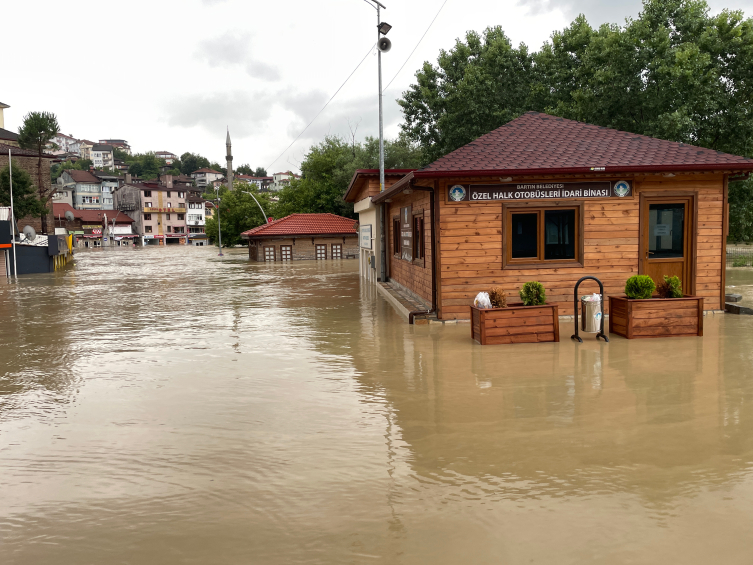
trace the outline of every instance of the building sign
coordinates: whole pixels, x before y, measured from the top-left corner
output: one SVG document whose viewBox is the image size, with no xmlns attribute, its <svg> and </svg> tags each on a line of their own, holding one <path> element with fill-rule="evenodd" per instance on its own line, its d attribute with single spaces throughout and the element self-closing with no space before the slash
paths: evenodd
<svg viewBox="0 0 753 565">
<path fill-rule="evenodd" d="M 412 221 L 411 206 L 401 208 L 400 223 L 401 249 L 401 259 L 408 261 L 412 261 L 412 252 L 413 248 L 412 243 Z"/>
<path fill-rule="evenodd" d="M 85 229 L 101 229 L 101 224 L 96 224 L 92 225 L 82 225 L 82 228 Z"/>
<path fill-rule="evenodd" d="M 448 192 L 449 200 L 454 202 L 471 201 L 500 201 L 511 200 L 520 201 L 548 199 L 619 198 L 632 196 L 632 181 L 620 180 L 622 181 L 599 181 L 548 183 L 509 183 L 491 184 L 453 185 L 449 187 Z"/>
<path fill-rule="evenodd" d="M 364 249 L 372 249 L 372 225 L 361 225 L 360 228 L 360 247 Z"/>
<path fill-rule="evenodd" d="M 100 228 L 98 229 L 92 229 L 92 234 L 97 235 L 101 235 L 102 233 L 102 229 Z"/>
</svg>

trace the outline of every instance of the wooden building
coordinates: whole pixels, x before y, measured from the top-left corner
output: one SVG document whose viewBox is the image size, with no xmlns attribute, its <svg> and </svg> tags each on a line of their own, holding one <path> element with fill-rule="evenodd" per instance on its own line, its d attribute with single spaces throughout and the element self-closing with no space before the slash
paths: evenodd
<svg viewBox="0 0 753 565">
<path fill-rule="evenodd" d="M 249 252 L 249 260 L 265 262 L 300 260 L 324 260 L 355 259 L 358 254 L 358 236 L 356 220 L 328 213 L 317 214 L 293 214 L 257 227 L 242 233 L 241 238 L 248 240 Z"/>
<path fill-rule="evenodd" d="M 344 200 L 354 204 L 354 212 L 359 215 L 359 272 L 362 277 L 375 284 L 381 277 L 381 244 L 382 240 L 381 233 L 382 224 L 380 214 L 381 207 L 374 204 L 372 200 L 380 194 L 380 169 L 357 169 L 344 196 Z M 388 188 L 414 169 L 386 169 L 384 186 Z"/>
<path fill-rule="evenodd" d="M 724 308 L 725 246 L 728 222 L 728 180 L 743 178 L 753 169 L 753 160 L 681 143 L 665 141 L 537 113 L 531 111 L 425 167 L 407 174 L 372 200 L 384 207 L 387 226 L 388 281 L 432 305 L 440 319 L 466 319 L 475 294 L 500 285 L 512 301 L 518 300 L 518 291 L 526 281 L 536 280 L 545 285 L 548 303 L 558 303 L 562 312 L 571 312 L 575 282 L 586 274 L 601 278 L 607 295 L 622 294 L 626 279 L 635 274 L 647 274 L 658 281 L 665 275 L 679 275 L 685 293 L 703 296 L 706 311 Z M 599 289 L 583 284 L 583 293 Z"/>
</svg>

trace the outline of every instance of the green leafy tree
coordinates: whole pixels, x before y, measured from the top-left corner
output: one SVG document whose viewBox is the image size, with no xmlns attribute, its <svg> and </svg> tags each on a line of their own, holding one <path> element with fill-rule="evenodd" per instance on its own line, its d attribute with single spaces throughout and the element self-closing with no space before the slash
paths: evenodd
<svg viewBox="0 0 753 565">
<path fill-rule="evenodd" d="M 254 176 L 255 171 L 251 167 L 249 164 L 243 164 L 239 166 L 238 166 L 236 170 L 236 173 L 250 176 Z"/>
<path fill-rule="evenodd" d="M 54 194 L 55 188 L 51 183 L 49 188 L 44 186 L 42 171 L 43 158 L 42 153 L 45 148 L 57 134 L 60 128 L 55 114 L 48 112 L 30 112 L 24 118 L 22 126 L 19 128 L 18 143 L 23 148 L 32 150 L 38 154 L 37 173 L 38 184 L 37 195 L 44 208 Z M 42 214 L 41 225 L 43 233 L 47 233 L 47 216 Z"/>
<path fill-rule="evenodd" d="M 210 165 L 209 160 L 202 156 L 197 154 L 186 152 L 180 156 L 180 162 L 181 164 L 180 169 L 183 174 L 189 175 L 195 171 L 204 168 L 208 168 Z"/>
<path fill-rule="evenodd" d="M 13 160 L 13 168 L 12 181 L 14 212 L 16 220 L 29 216 L 37 218 L 39 217 L 44 218 L 49 210 L 45 206 L 39 198 L 31 178 L 27 171 L 22 168 L 20 164 Z M 0 171 L 0 205 L 5 206 L 10 206 L 11 202 L 10 194 L 11 184 L 10 167 L 7 166 Z"/>
<path fill-rule="evenodd" d="M 274 204 L 270 201 L 270 193 L 260 193 L 254 185 L 235 181 L 233 184 L 234 190 L 230 191 L 225 185 L 220 188 L 219 223 L 218 223 L 216 211 L 213 217 L 206 220 L 206 232 L 211 242 L 216 243 L 218 239 L 219 226 L 221 222 L 223 246 L 230 247 L 242 243 L 241 233 L 265 223 L 266 219 L 253 197 L 257 199 L 265 212 L 271 216 L 274 214 Z M 208 194 L 204 197 L 212 200 L 217 196 Z"/>
<path fill-rule="evenodd" d="M 356 169 L 374 169 L 379 167 L 379 143 L 377 138 L 367 137 L 363 143 L 348 140 L 335 136 L 328 136 L 321 142 L 311 148 L 301 164 L 301 178 L 291 180 L 290 184 L 279 192 L 279 201 L 277 205 L 277 215 L 281 217 L 294 213 L 331 213 L 354 218 L 353 205 L 342 200 Z M 423 151 L 403 135 L 395 141 L 385 140 L 385 168 L 418 168 L 423 162 Z"/>
<path fill-rule="evenodd" d="M 269 176 L 266 169 L 262 167 L 257 167 L 254 172 L 252 176 L 260 177 L 264 177 Z"/>
<path fill-rule="evenodd" d="M 131 174 L 147 180 L 159 178 L 160 173 L 160 168 L 165 165 L 164 159 L 158 159 L 152 151 L 147 153 L 134 155 L 130 163 L 128 171 Z"/>
</svg>

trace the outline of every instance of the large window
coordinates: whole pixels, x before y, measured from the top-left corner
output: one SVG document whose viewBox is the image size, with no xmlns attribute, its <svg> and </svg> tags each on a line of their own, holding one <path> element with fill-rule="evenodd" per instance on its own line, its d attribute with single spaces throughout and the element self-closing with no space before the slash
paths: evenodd
<svg viewBox="0 0 753 565">
<path fill-rule="evenodd" d="M 274 262 L 275 260 L 275 247 L 273 246 L 263 247 L 264 251 L 264 260 L 267 262 Z"/>
<path fill-rule="evenodd" d="M 576 266 L 581 261 L 580 226 L 581 207 L 511 207 L 506 207 L 505 264 L 510 266 L 555 263 L 571 263 Z"/>
<path fill-rule="evenodd" d="M 282 245 L 280 246 L 281 252 L 281 260 L 284 261 L 288 261 L 292 260 L 292 246 L 290 245 Z"/>
<path fill-rule="evenodd" d="M 316 244 L 315 247 L 315 254 L 317 260 L 326 260 L 327 258 L 327 248 L 326 244 Z"/>
<path fill-rule="evenodd" d="M 331 244 L 331 255 L 332 259 L 341 259 L 342 257 L 342 244 Z"/>
</svg>

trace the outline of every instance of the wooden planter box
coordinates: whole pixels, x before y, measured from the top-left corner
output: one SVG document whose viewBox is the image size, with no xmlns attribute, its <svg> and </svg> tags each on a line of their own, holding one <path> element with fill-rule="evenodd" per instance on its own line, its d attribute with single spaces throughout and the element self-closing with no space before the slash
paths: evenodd
<svg viewBox="0 0 753 565">
<path fill-rule="evenodd" d="M 559 328 L 558 309 L 557 305 L 525 306 L 521 304 L 511 304 L 507 308 L 481 309 L 471 306 L 471 326 L 472 338 L 483 345 L 494 344 L 552 342 L 559 342 Z"/>
<path fill-rule="evenodd" d="M 691 296 L 686 296 L 682 298 L 664 299 L 655 298 L 642 300 L 630 299 L 626 297 L 609 296 L 609 332 L 631 339 L 642 338 L 695 336 L 703 336 L 703 297 Z"/>
</svg>

